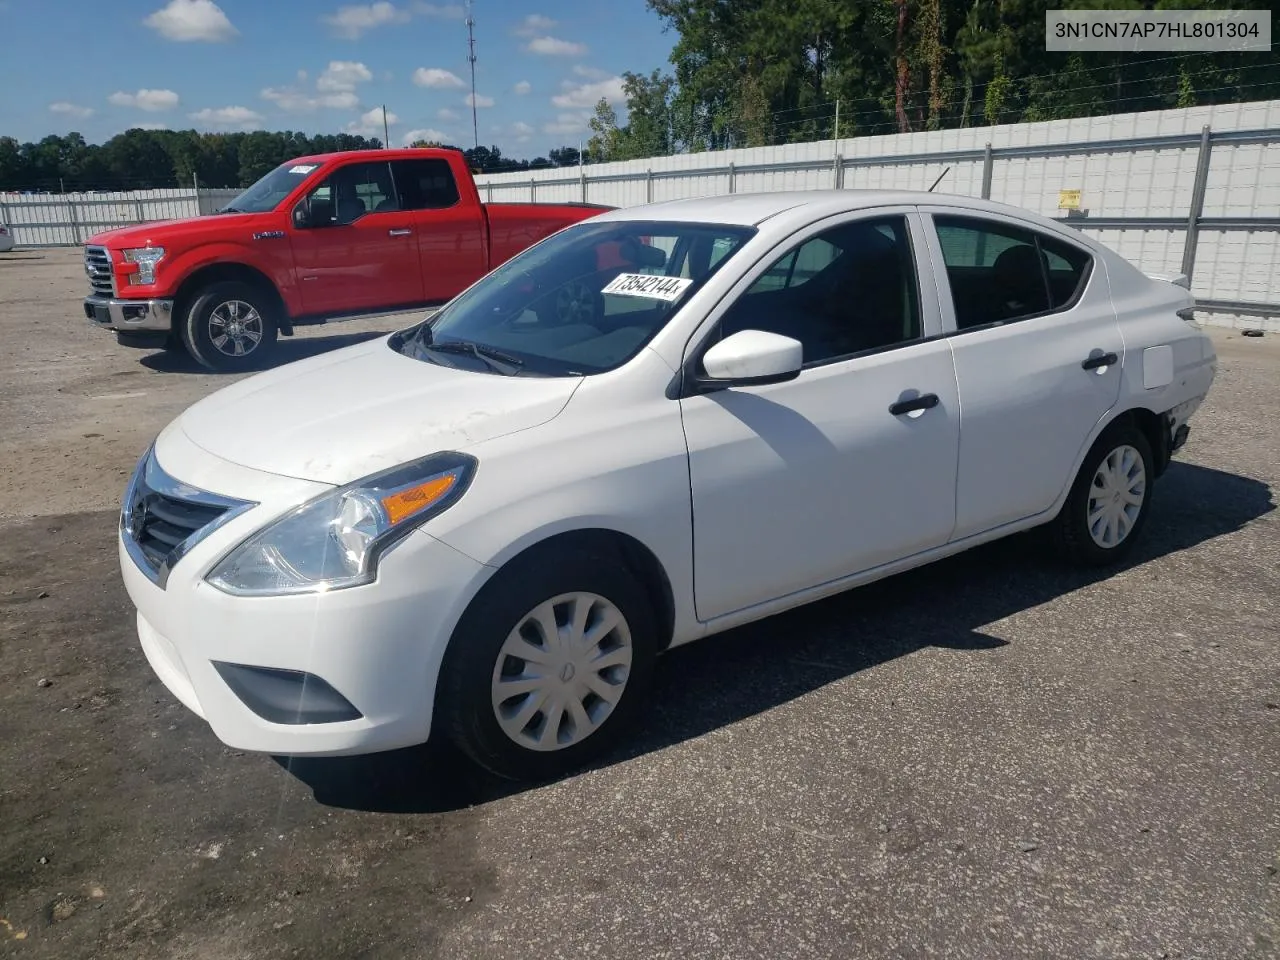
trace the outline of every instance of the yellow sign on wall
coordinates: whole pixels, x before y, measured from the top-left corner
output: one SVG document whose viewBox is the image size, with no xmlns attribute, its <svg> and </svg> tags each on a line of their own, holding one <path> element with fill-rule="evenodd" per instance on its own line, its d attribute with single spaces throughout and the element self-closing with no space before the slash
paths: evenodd
<svg viewBox="0 0 1280 960">
<path fill-rule="evenodd" d="M 1059 209 L 1070 209 L 1075 210 L 1081 208 L 1081 195 L 1082 191 L 1078 189 L 1072 190 L 1060 190 L 1058 205 Z"/>
</svg>

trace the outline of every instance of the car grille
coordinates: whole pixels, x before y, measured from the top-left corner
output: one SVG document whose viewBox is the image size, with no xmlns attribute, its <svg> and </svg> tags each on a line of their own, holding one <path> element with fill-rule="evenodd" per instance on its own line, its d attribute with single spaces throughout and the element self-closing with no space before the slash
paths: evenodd
<svg viewBox="0 0 1280 960">
<path fill-rule="evenodd" d="M 163 587 L 172 568 L 190 549 L 223 524 L 256 504 L 215 495 L 183 483 L 168 475 L 159 465 L 153 452 L 149 451 L 139 463 L 125 496 L 121 514 L 121 535 L 134 562 L 155 582 Z"/>
<path fill-rule="evenodd" d="M 92 291 L 96 295 L 111 297 L 115 295 L 112 267 L 109 251 L 105 248 L 100 246 L 86 246 L 84 254 L 84 262 L 86 271 Z"/>
</svg>

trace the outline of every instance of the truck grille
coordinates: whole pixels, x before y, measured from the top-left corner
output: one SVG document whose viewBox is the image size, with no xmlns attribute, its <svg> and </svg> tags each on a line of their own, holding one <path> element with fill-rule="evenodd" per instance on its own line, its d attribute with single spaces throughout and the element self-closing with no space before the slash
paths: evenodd
<svg viewBox="0 0 1280 960">
<path fill-rule="evenodd" d="M 105 248 L 100 246 L 86 246 L 84 254 L 84 262 L 86 271 L 92 291 L 96 295 L 111 297 L 115 295 L 112 267 L 109 251 Z"/>
<path fill-rule="evenodd" d="M 185 484 L 168 475 L 159 465 L 152 451 L 148 451 L 139 464 L 126 492 L 121 513 L 121 533 L 128 551 L 136 564 L 159 586 L 164 587 L 170 570 L 189 550 L 219 527 L 255 504 L 216 495 Z"/>
</svg>

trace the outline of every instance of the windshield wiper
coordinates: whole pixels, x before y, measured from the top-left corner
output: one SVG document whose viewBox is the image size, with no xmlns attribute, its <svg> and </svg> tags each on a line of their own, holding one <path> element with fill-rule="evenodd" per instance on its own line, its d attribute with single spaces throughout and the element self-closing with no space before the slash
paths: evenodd
<svg viewBox="0 0 1280 960">
<path fill-rule="evenodd" d="M 242 213 L 247 212 L 235 207 L 230 205 L 221 208 L 218 212 L 223 213 Z"/>
<path fill-rule="evenodd" d="M 429 336 L 429 330 L 424 328 L 424 336 L 419 346 L 427 350 L 444 353 L 454 353 L 471 355 L 483 362 L 493 370 L 506 375 L 516 375 L 524 365 L 522 361 L 487 346 L 467 340 L 453 340 L 441 342 L 433 342 Z"/>
</svg>

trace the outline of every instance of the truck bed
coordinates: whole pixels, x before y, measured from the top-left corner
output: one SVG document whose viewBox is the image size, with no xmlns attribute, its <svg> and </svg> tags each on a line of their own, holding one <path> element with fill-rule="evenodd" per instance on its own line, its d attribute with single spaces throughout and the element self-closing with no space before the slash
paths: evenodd
<svg viewBox="0 0 1280 960">
<path fill-rule="evenodd" d="M 490 269 L 495 268 L 528 247 L 562 228 L 615 208 L 606 204 L 571 203 L 486 203 L 482 205 L 489 226 L 490 248 Z"/>
</svg>

